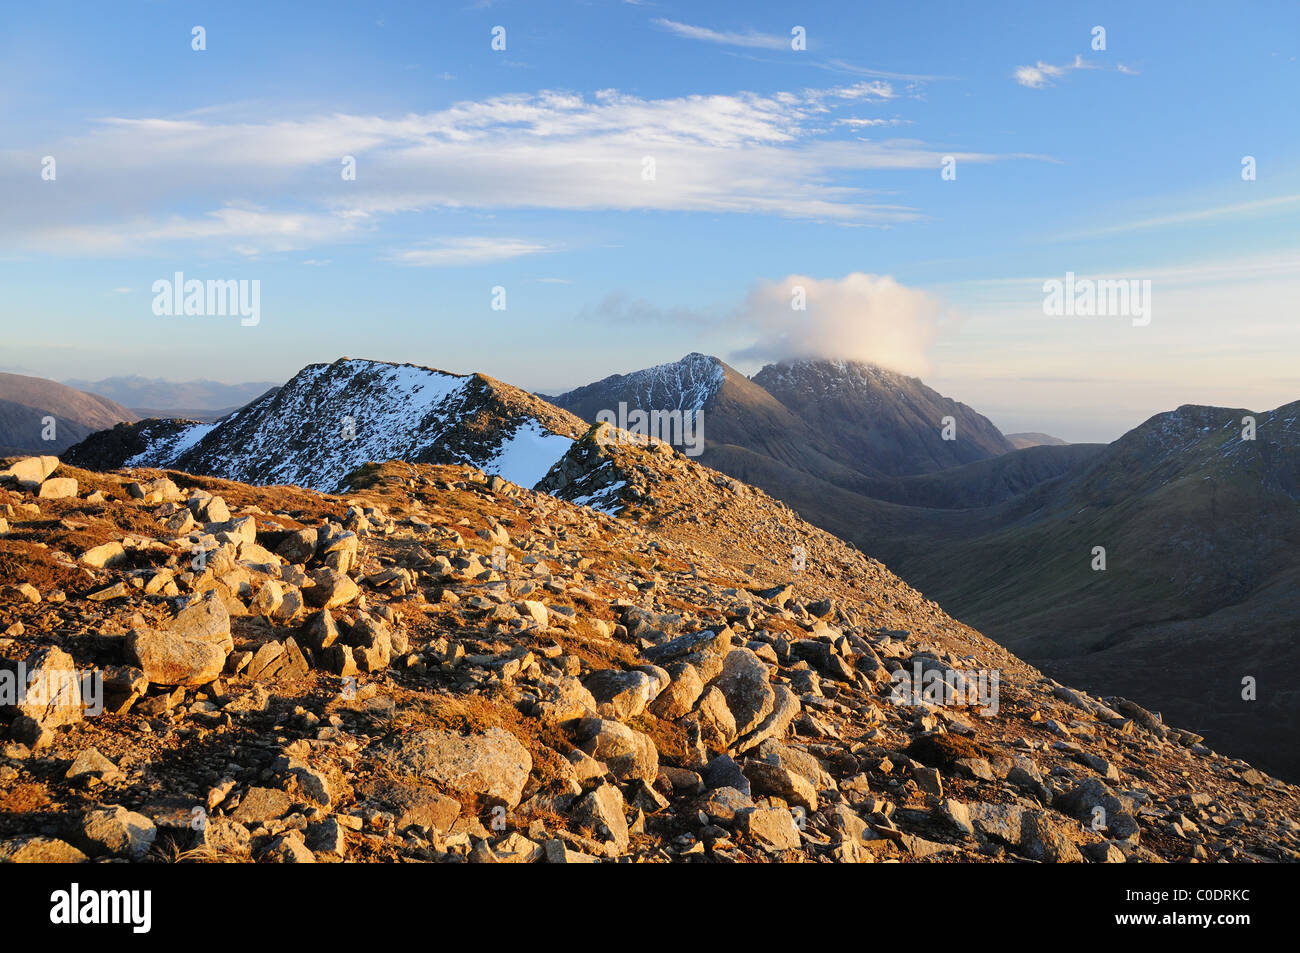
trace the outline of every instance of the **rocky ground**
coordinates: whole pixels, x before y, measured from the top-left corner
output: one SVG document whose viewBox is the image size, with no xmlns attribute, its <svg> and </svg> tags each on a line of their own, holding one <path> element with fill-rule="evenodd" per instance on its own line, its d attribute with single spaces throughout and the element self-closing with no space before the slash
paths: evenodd
<svg viewBox="0 0 1300 953">
<path fill-rule="evenodd" d="M 1226 757 L 1125 699 L 1093 697 L 1057 684 L 952 618 L 870 558 L 805 522 L 763 494 L 661 447 L 620 443 L 598 429 L 578 443 L 535 492 L 464 467 L 390 463 L 362 468 L 342 496 L 148 470 L 95 473 L 32 457 L 0 472 L 0 688 L 26 680 L 55 690 L 3 699 L 7 736 L 0 751 L 0 860 L 539 862 L 958 862 L 1293 861 L 1300 857 L 1300 791 Z M 995 673 L 998 706 L 937 704 L 899 694 L 899 670 L 956 687 Z"/>
</svg>

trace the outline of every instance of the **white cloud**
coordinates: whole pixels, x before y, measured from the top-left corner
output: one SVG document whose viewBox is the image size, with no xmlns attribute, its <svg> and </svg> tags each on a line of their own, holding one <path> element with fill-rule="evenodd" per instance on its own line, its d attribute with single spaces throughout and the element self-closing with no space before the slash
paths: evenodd
<svg viewBox="0 0 1300 953">
<path fill-rule="evenodd" d="M 1182 211 L 1170 214 L 1144 218 L 1060 236 L 1061 240 L 1098 237 L 1126 232 L 1183 225 L 1226 218 L 1242 218 L 1284 211 L 1300 202 L 1300 194 L 1292 194 L 1246 202 Z"/>
<path fill-rule="evenodd" d="M 354 231 L 356 226 L 345 215 L 329 213 L 299 214 L 269 212 L 262 209 L 227 206 L 196 218 L 172 216 L 162 220 L 138 219 L 122 223 L 54 225 L 35 229 L 27 240 L 31 247 L 48 254 L 73 253 L 99 255 L 124 254 L 143 248 L 182 242 L 217 242 L 246 257 L 253 257 L 266 251 L 287 251 L 341 237 Z"/>
<path fill-rule="evenodd" d="M 920 83 L 924 82 L 948 80 L 954 78 L 950 76 L 901 73 L 857 66 L 840 59 L 833 58 L 823 62 L 813 62 L 816 67 L 836 72 L 851 73 L 874 76 L 890 79 Z"/>
<path fill-rule="evenodd" d="M 776 361 L 809 358 L 856 360 L 880 365 L 906 374 L 923 375 L 929 371 L 927 353 L 946 314 L 940 302 L 924 291 L 907 287 L 888 276 L 854 273 L 839 279 L 820 279 L 794 274 L 776 282 L 758 282 L 732 320 L 741 330 L 753 333 L 754 342 L 734 355 L 737 360 Z M 802 289 L 807 310 L 795 310 L 792 306 L 798 289 Z"/>
<path fill-rule="evenodd" d="M 1007 156 L 932 148 L 916 140 L 891 139 L 865 143 L 839 138 L 838 111 L 893 100 L 895 89 L 882 79 L 848 85 L 763 95 L 747 92 L 646 99 L 606 89 L 589 96 L 550 90 L 458 102 L 440 111 L 392 117 L 344 114 L 239 121 L 220 116 L 107 118 L 83 134 L 48 147 L 63 167 L 79 171 L 57 181 L 61 201 L 52 207 L 41 191 L 19 187 L 29 176 L 30 148 L 0 151 L 0 189 L 13 199 L 0 207 L 0 243 L 56 253 L 138 255 L 184 241 L 211 251 L 236 250 L 246 254 L 304 249 L 364 237 L 403 213 L 443 209 L 651 210 L 749 214 L 879 225 L 923 220 L 918 209 L 874 199 L 889 183 L 871 184 L 864 173 L 937 168 L 944 154 L 969 162 L 990 162 Z M 356 181 L 341 179 L 343 156 L 356 158 Z M 654 159 L 654 177 L 643 176 L 646 156 Z"/>
<path fill-rule="evenodd" d="M 390 256 L 390 260 L 407 265 L 430 267 L 463 266 L 490 263 L 553 250 L 547 246 L 518 239 L 468 238 L 444 239 L 431 245 L 395 251 Z"/>
<path fill-rule="evenodd" d="M 883 126 L 890 127 L 911 124 L 911 120 L 875 118 L 848 118 L 836 120 L 836 125 L 844 125 L 854 128 L 877 127 Z"/>
<path fill-rule="evenodd" d="M 1040 60 L 1033 66 L 1018 66 L 1012 75 L 1020 85 L 1036 89 L 1054 85 L 1051 81 L 1075 70 L 1103 70 L 1107 67 L 1095 62 L 1085 61 L 1081 55 L 1077 55 L 1072 62 L 1056 66 Z M 1136 71 L 1122 63 L 1115 67 L 1116 72 L 1135 76 Z"/>
<path fill-rule="evenodd" d="M 719 31 L 657 17 L 651 22 L 675 34 L 686 38 L 727 45 L 753 48 L 790 50 L 791 36 L 763 34 L 752 31 L 741 33 Z"/>
</svg>

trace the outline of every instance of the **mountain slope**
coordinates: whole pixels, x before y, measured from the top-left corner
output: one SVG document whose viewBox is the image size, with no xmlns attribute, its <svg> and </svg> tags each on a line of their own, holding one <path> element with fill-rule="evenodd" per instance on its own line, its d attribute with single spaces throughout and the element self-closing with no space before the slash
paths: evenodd
<svg viewBox="0 0 1300 953">
<path fill-rule="evenodd" d="M 1156 417 L 1111 445 L 1038 445 L 931 472 L 889 476 L 865 474 L 839 485 L 750 446 L 710 442 L 700 462 L 763 489 L 795 508 L 805 519 L 862 547 L 956 614 L 1057 675 L 1097 691 L 1118 691 L 1162 710 L 1229 750 L 1291 777 L 1300 777 L 1295 727 L 1300 715 L 1300 643 L 1294 637 L 1300 603 L 1291 593 L 1300 568 L 1299 468 L 1295 404 L 1259 416 L 1259 440 L 1240 440 L 1243 411 L 1189 406 Z M 817 363 L 754 376 L 825 427 L 817 434 L 844 451 L 865 446 L 876 463 L 897 452 L 907 467 L 936 465 L 935 456 L 907 464 L 908 452 L 945 450 L 927 419 L 945 411 L 958 418 L 958 434 L 981 426 L 920 388 L 900 391 L 891 404 L 886 391 L 913 383 L 868 369 Z M 1256 703 L 1243 704 L 1241 680 L 1264 671 L 1268 690 Z M 1094 546 L 1106 548 L 1108 570 L 1094 573 L 1090 564 Z M 868 408 L 866 429 L 851 417 L 861 405 Z M 869 449 L 892 445 L 887 455 Z"/>
<path fill-rule="evenodd" d="M 482 375 L 456 375 L 421 367 L 345 358 L 333 363 L 307 366 L 286 384 L 216 424 L 148 421 L 133 430 L 98 435 L 68 453 L 69 462 L 105 467 L 152 466 L 263 484 L 292 484 L 321 489 L 336 489 L 347 474 L 366 462 L 398 459 L 410 462 L 468 463 L 527 486 L 537 481 L 587 427 L 580 420 L 527 393 Z M 145 440 L 137 436 L 147 426 L 152 435 Z"/>
<path fill-rule="evenodd" d="M 47 379 L 6 373 L 0 375 L 0 453 L 35 452 L 45 454 L 57 454 L 91 434 L 119 423 L 139 420 L 136 414 L 112 401 Z M 46 417 L 55 417 L 54 440 L 48 442 L 42 438 Z"/>
<path fill-rule="evenodd" d="M 621 402 L 630 409 L 702 411 L 705 447 L 737 445 L 769 457 L 788 466 L 843 485 L 856 485 L 863 477 L 854 467 L 832 458 L 821 436 L 763 389 L 718 358 L 693 352 L 679 361 L 609 377 L 550 399 L 556 404 L 593 423 L 603 410 L 616 413 Z"/>
<path fill-rule="evenodd" d="M 865 472 L 874 471 L 891 476 L 933 472 L 1006 453 L 1015 448 L 988 419 L 961 403 L 943 396 L 915 378 L 854 361 L 805 360 L 768 365 L 754 375 L 753 380 L 832 444 L 834 457 Z M 950 416 L 955 420 L 955 439 L 942 439 L 943 419 Z"/>
<path fill-rule="evenodd" d="M 921 510 L 895 524 L 886 540 L 877 535 L 870 549 L 934 598 L 1024 656 L 1089 687 L 1126 692 L 1188 724 L 1226 749 L 1292 777 L 1300 776 L 1300 753 L 1293 730 L 1300 718 L 1300 643 L 1294 637 L 1300 609 L 1294 589 L 1300 564 L 1300 401 L 1258 416 L 1257 440 L 1241 439 L 1243 411 L 1190 405 L 1152 418 L 1074 470 L 993 507 L 952 513 L 944 522 Z M 1255 703 L 1242 700 L 1242 679 L 1251 675 L 1263 686 Z M 844 534 L 853 540 L 872 536 L 870 514 Z M 1094 547 L 1105 547 L 1106 569 L 1094 570 Z"/>
<path fill-rule="evenodd" d="M 102 676 L 103 717 L 77 693 L 0 710 L 8 726 L 0 798 L 0 858 L 27 859 L 40 850 L 68 861 L 593 862 L 1003 862 L 1300 861 L 1300 791 L 1220 754 L 1124 698 L 1097 698 L 1060 685 L 945 613 L 880 565 L 761 493 L 656 445 L 632 446 L 593 428 L 551 470 L 556 497 L 492 479 L 467 467 L 387 462 L 347 475 L 346 497 L 149 470 L 104 474 L 62 466 L 53 478 L 77 482 L 79 494 L 49 499 L 0 480 L 0 502 L 14 523 L 0 541 L 0 668 L 44 677 L 82 671 Z M 154 850 L 144 858 L 136 836 L 103 836 L 103 808 L 123 804 Z M 922 672 L 956 686 L 982 680 L 990 693 L 916 699 Z M 564 499 L 605 480 L 618 519 Z M 197 542 L 210 552 L 202 569 L 192 559 Z M 803 548 L 807 565 L 792 567 L 788 552 Z"/>
<path fill-rule="evenodd" d="M 754 453 L 776 462 L 778 471 L 793 470 L 841 488 L 869 495 L 881 492 L 893 478 L 928 473 L 997 456 L 1013 449 L 991 422 L 964 405 L 938 394 L 918 380 L 856 362 L 806 361 L 767 366 L 750 380 L 715 357 L 694 353 L 679 361 L 605 379 L 550 399 L 593 423 L 600 411 L 616 411 L 620 403 L 647 410 L 699 409 L 703 412 L 706 459 L 727 473 L 728 461 Z M 942 440 L 942 418 L 951 415 L 956 419 L 956 440 Z M 763 467 L 748 466 L 746 472 L 761 486 Z M 807 496 L 817 491 L 815 481 L 799 491 Z"/>
</svg>

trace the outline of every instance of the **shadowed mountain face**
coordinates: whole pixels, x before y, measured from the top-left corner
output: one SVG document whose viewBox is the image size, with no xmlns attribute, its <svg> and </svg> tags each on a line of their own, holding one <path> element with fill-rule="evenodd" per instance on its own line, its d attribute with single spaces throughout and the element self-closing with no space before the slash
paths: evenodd
<svg viewBox="0 0 1300 953">
<path fill-rule="evenodd" d="M 1073 469 L 993 506 L 941 514 L 916 508 L 859 508 L 846 520 L 844 532 L 958 616 L 970 620 L 1013 650 L 1080 684 L 1130 694 L 1203 734 L 1226 752 L 1255 760 L 1286 776 L 1299 777 L 1300 673 L 1300 596 L 1300 402 L 1258 416 L 1255 440 L 1243 439 L 1244 410 L 1191 406 L 1158 415 Z M 1244 678 L 1258 685 L 1257 700 L 1242 699 Z M 1105 569 L 1098 568 L 1098 546 L 1105 550 Z"/>
<path fill-rule="evenodd" d="M 962 404 L 944 397 L 915 379 L 854 362 L 806 361 L 767 366 L 751 380 L 716 358 L 693 353 L 680 361 L 611 377 L 553 398 L 553 402 L 592 422 L 602 410 L 616 410 L 620 402 L 646 410 L 702 409 L 707 460 L 727 473 L 728 460 L 751 453 L 842 488 L 868 493 L 879 479 L 931 472 L 1009 452 L 1012 448 L 991 422 Z M 954 417 L 956 440 L 943 440 L 944 417 Z"/>
<path fill-rule="evenodd" d="M 914 378 L 856 361 L 795 361 L 765 366 L 752 380 L 817 431 L 831 445 L 835 457 L 861 470 L 891 476 L 933 472 L 1006 453 L 1015 448 L 989 420 L 960 402 L 945 397 Z M 943 439 L 944 420 L 953 418 L 955 439 Z"/>
<path fill-rule="evenodd" d="M 329 365 L 310 365 L 283 386 L 216 424 L 179 421 L 150 421 L 100 434 L 73 449 L 66 457 L 70 463 L 100 467 L 155 466 L 260 484 L 291 484 L 332 491 L 350 471 L 368 462 L 396 459 L 412 462 L 467 463 L 527 486 L 537 481 L 587 427 L 580 420 L 527 393 L 482 375 L 455 375 L 427 368 L 344 358 Z"/>
<path fill-rule="evenodd" d="M 702 411 L 704 443 L 709 448 L 732 445 L 746 448 L 797 470 L 839 483 L 855 486 L 863 477 L 852 467 L 830 457 L 830 448 L 819 434 L 759 386 L 716 357 L 693 353 L 678 361 L 623 375 L 615 375 L 551 399 L 555 404 L 592 423 L 602 411 L 617 412 L 621 402 L 630 409 Z"/>
<path fill-rule="evenodd" d="M 0 374 L 0 453 L 28 453 L 57 454 L 91 434 L 121 422 L 139 420 L 138 416 L 128 409 L 100 396 L 83 392 L 51 380 L 15 374 Z M 43 439 L 53 418 L 53 440 Z"/>
</svg>

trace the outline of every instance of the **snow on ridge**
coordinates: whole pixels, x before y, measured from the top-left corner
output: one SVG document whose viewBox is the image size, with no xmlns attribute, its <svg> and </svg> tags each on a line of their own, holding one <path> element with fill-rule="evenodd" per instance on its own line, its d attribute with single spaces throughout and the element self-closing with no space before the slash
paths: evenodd
<svg viewBox="0 0 1300 953">
<path fill-rule="evenodd" d="M 290 484 L 327 492 L 336 490 L 349 472 L 371 461 L 445 459 L 469 465 L 530 488 L 569 450 L 573 438 L 553 433 L 536 418 L 504 410 L 496 424 L 479 438 L 466 439 L 462 425 L 468 415 L 479 414 L 491 396 L 476 387 L 474 375 L 457 375 L 422 366 L 358 359 L 342 359 L 331 364 L 307 365 L 270 398 L 214 424 L 197 424 L 151 441 L 148 448 L 125 463 L 129 466 L 173 466 L 252 484 Z M 446 439 L 454 439 L 455 447 L 440 446 Z"/>
<path fill-rule="evenodd" d="M 720 361 L 713 357 L 693 351 L 679 361 L 656 365 L 628 375 L 624 379 L 631 383 L 645 409 L 662 410 L 699 410 L 719 390 L 725 379 L 725 372 Z"/>
<path fill-rule="evenodd" d="M 139 467 L 153 467 L 166 468 L 183 453 L 195 445 L 218 425 L 214 424 L 194 423 L 170 436 L 157 438 L 142 451 L 124 461 L 123 466 L 128 468 Z"/>
<path fill-rule="evenodd" d="M 535 421 L 528 421 L 501 444 L 494 458 L 487 461 L 478 467 L 486 474 L 493 474 L 525 488 L 531 488 L 543 478 L 555 463 L 559 461 L 575 442 L 572 438 L 545 430 Z"/>
<path fill-rule="evenodd" d="M 347 472 L 371 460 L 400 457 L 410 443 L 410 425 L 402 426 L 405 421 L 421 422 L 430 404 L 444 400 L 463 386 L 465 379 L 426 369 L 361 360 L 307 366 L 282 387 L 272 402 L 254 409 L 235 427 L 224 428 L 232 435 L 224 445 L 199 447 L 204 470 L 226 478 L 246 482 L 295 484 L 318 490 L 332 490 Z M 379 374 L 377 380 L 356 387 L 361 374 Z M 345 436 L 354 429 L 356 437 Z"/>
<path fill-rule="evenodd" d="M 764 366 L 751 380 L 762 375 L 777 384 L 810 393 L 829 393 L 838 389 L 846 383 L 853 384 L 872 382 L 896 387 L 908 379 L 906 376 L 871 363 L 845 359 L 799 358 L 777 362 Z"/>
</svg>

